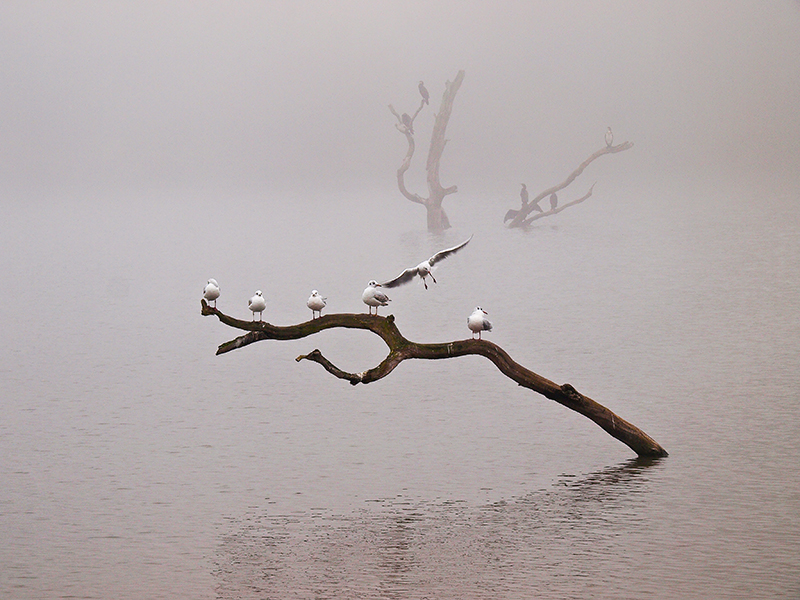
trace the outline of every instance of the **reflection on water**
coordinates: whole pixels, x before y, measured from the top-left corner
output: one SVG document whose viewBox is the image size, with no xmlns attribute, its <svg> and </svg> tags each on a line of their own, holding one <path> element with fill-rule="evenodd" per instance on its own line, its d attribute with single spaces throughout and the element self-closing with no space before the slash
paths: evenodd
<svg viewBox="0 0 800 600">
<path fill-rule="evenodd" d="M 797 431 L 800 381 L 800 233 L 797 196 L 776 197 L 755 219 L 749 203 L 721 193 L 705 202 L 682 200 L 670 190 L 664 197 L 632 193 L 564 213 L 558 223 L 520 232 L 491 225 L 490 207 L 478 199 L 459 198 L 459 227 L 440 238 L 420 230 L 419 216 L 388 197 L 380 213 L 371 197 L 288 205 L 281 199 L 225 198 L 230 210 L 218 211 L 218 197 L 197 208 L 198 198 L 99 198 L 94 203 L 52 202 L 45 212 L 23 199 L 9 208 L 10 222 L 31 224 L 0 235 L 6 318 L 0 364 L 0 598 L 210 599 L 215 598 L 559 598 L 800 598 L 800 499 L 794 467 L 800 456 Z M 351 372 L 375 365 L 386 353 L 379 339 L 359 332 L 329 332 L 302 342 L 263 343 L 217 358 L 213 351 L 233 333 L 198 314 L 201 289 L 211 275 L 223 285 L 222 309 L 249 319 L 246 301 L 257 287 L 267 291 L 269 319 L 281 325 L 310 318 L 305 302 L 312 287 L 325 291 L 331 312 L 364 311 L 359 295 L 369 277 L 392 277 L 403 267 L 475 232 L 471 245 L 443 268 L 433 289 L 404 285 L 393 292 L 392 310 L 404 335 L 418 342 L 467 338 L 466 316 L 479 303 L 493 316 L 492 338 L 522 364 L 560 383 L 567 381 L 651 434 L 670 451 L 669 459 L 651 464 L 632 461 L 610 469 L 630 452 L 587 420 L 508 381 L 487 361 L 473 357 L 450 361 L 407 361 L 385 381 L 354 388 L 293 357 L 317 347 Z M 362 231 L 381 231 L 381 252 L 364 252 Z M 314 239 L 325 255 L 296 251 L 303 239 Z M 60 302 L 46 315 L 40 303 L 49 293 Z M 262 244 L 264 260 L 251 256 L 253 239 Z M 173 227 L 185 214 L 193 214 L 192 227 Z M 285 215 L 273 223 L 252 215 Z M 291 273 L 277 272 L 290 259 Z"/>
<path fill-rule="evenodd" d="M 635 535 L 647 536 L 648 522 L 640 516 L 650 493 L 649 474 L 659 467 L 659 461 L 635 459 L 581 478 L 563 476 L 555 486 L 519 497 L 478 506 L 458 501 L 434 502 L 401 497 L 372 500 L 366 508 L 350 514 L 334 514 L 324 509 L 277 515 L 256 513 L 234 520 L 218 551 L 216 574 L 219 598 L 403 598 L 555 598 L 586 597 L 587 590 L 635 592 L 635 570 L 642 567 L 641 546 L 636 551 L 625 547 Z"/>
</svg>

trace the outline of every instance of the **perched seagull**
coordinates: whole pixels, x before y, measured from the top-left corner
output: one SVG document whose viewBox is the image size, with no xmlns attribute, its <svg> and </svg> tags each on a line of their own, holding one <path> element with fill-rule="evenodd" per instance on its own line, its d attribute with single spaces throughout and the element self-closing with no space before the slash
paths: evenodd
<svg viewBox="0 0 800 600">
<path fill-rule="evenodd" d="M 266 307 L 266 303 L 263 297 L 261 290 L 257 290 L 252 298 L 248 301 L 248 305 L 249 309 L 253 312 L 253 319 L 255 322 L 255 314 L 259 312 L 259 321 L 263 320 L 261 315 Z"/>
<path fill-rule="evenodd" d="M 312 319 L 316 318 L 314 314 L 318 312 L 321 318 L 321 312 L 326 305 L 327 298 L 322 297 L 317 290 L 312 290 L 311 295 L 307 300 L 307 304 L 308 308 L 312 310 Z"/>
<path fill-rule="evenodd" d="M 612 131 L 610 127 L 608 127 L 606 132 L 605 135 L 605 140 L 607 147 L 611 147 L 613 143 L 613 135 Z"/>
<path fill-rule="evenodd" d="M 371 308 L 375 306 L 376 310 L 375 315 L 377 316 L 379 306 L 387 306 L 391 299 L 382 291 L 375 288 L 383 286 L 374 280 L 370 280 L 362 295 L 362 301 L 368 305 L 369 313 L 371 315 Z"/>
<path fill-rule="evenodd" d="M 492 323 L 485 317 L 488 313 L 479 306 L 474 309 L 474 311 L 467 319 L 468 328 L 472 331 L 474 340 L 474 334 L 478 333 L 478 339 L 481 339 L 481 332 L 485 330 L 490 332 L 492 329 Z"/>
<path fill-rule="evenodd" d="M 550 195 L 549 201 L 550 201 L 551 210 L 554 210 L 558 205 L 558 199 L 556 194 L 555 192 Z"/>
<path fill-rule="evenodd" d="M 216 309 L 216 300 L 220 295 L 220 290 L 219 285 L 216 280 L 212 278 L 208 280 L 208 282 L 203 291 L 203 296 L 206 300 L 210 302 L 214 301 L 214 306 Z"/>
<path fill-rule="evenodd" d="M 430 276 L 435 284 L 436 281 L 432 274 L 432 267 L 439 261 L 456 252 L 462 248 L 471 240 L 472 235 L 467 240 L 456 246 L 439 252 L 419 264 L 415 267 L 408 268 L 395 278 L 382 284 L 383 287 L 392 288 L 411 281 L 415 276 L 419 275 L 422 279 L 425 289 L 428 287 L 426 281 L 427 276 Z"/>
<path fill-rule="evenodd" d="M 425 104 L 429 104 L 429 93 L 424 84 L 423 81 L 420 81 L 418 87 L 419 90 Z"/>
</svg>

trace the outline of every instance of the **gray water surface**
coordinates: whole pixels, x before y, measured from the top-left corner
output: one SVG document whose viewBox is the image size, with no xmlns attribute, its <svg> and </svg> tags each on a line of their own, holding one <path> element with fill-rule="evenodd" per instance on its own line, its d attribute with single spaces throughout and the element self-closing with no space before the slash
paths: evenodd
<svg viewBox="0 0 800 600">
<path fill-rule="evenodd" d="M 800 212 L 795 184 L 770 190 L 699 188 L 691 195 L 627 189 L 595 197 L 523 232 L 504 230 L 499 221 L 507 206 L 465 194 L 447 201 L 454 228 L 439 236 L 425 233 L 423 212 L 393 192 L 307 199 L 180 193 L 9 198 L 0 251 L 4 286 L 3 347 L 0 351 L 0 536 L 0 594 L 5 598 L 559 598 L 799 598 L 800 594 L 800 508 L 798 418 L 800 391 Z M 671 453 L 661 461 L 641 461 L 587 419 L 513 384 L 483 358 L 405 362 L 385 380 L 355 388 L 296 356 L 318 348 L 339 367 L 353 372 L 375 366 L 386 353 L 381 340 L 364 331 L 330 331 L 294 342 L 262 342 L 217 358 L 215 348 L 239 333 L 200 315 L 200 292 L 209 276 L 221 282 L 220 310 L 249 319 L 246 302 L 256 288 L 265 291 L 267 321 L 287 325 L 311 318 L 304 301 L 314 287 L 328 297 L 328 312 L 365 312 L 359 296 L 369 278 L 385 279 L 474 233 L 470 246 L 442 263 L 430 290 L 412 284 L 392 291 L 391 309 L 404 336 L 419 342 L 467 338 L 466 318 L 477 303 L 486 308 L 496 328 L 486 337 L 506 349 L 516 361 L 560 384 L 567 382 L 646 431 Z"/>
</svg>

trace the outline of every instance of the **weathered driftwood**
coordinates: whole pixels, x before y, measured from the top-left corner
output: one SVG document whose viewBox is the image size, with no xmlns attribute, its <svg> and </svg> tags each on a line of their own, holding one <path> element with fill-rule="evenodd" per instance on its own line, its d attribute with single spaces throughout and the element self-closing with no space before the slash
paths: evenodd
<svg viewBox="0 0 800 600">
<path fill-rule="evenodd" d="M 462 83 L 465 72 L 460 70 L 453 82 L 446 82 L 440 110 L 436 115 L 426 166 L 429 195 L 427 199 L 408 190 L 405 184 L 405 174 L 408 170 L 415 151 L 415 145 L 413 129 L 413 122 L 425 104 L 424 99 L 410 121 L 411 127 L 404 124 L 402 116 L 389 104 L 389 108 L 398 120 L 396 128 L 407 137 L 408 147 L 406 155 L 397 172 L 398 188 L 402 195 L 409 200 L 425 206 L 427 211 L 427 225 L 429 231 L 440 232 L 450 227 L 449 220 L 442 206 L 445 197 L 458 191 L 455 185 L 446 188 L 441 185 L 439 172 L 440 162 L 447 140 L 445 136 L 455 97 Z"/>
<path fill-rule="evenodd" d="M 591 162 L 603 155 L 621 152 L 633 147 L 633 142 L 626 142 L 614 146 L 604 147 L 592 154 L 571 173 L 564 182 L 543 191 L 530 201 L 527 205 L 523 204 L 519 210 L 512 209 L 516 214 L 509 224 L 509 228 L 520 227 L 528 225 L 534 220 L 555 215 L 566 208 L 579 204 L 591 196 L 594 184 L 590 188 L 587 194 L 581 198 L 567 203 L 554 209 L 542 212 L 538 212 L 529 218 L 529 214 L 534 211 L 539 202 L 554 193 L 558 192 L 571 184 L 585 169 Z"/>
<path fill-rule="evenodd" d="M 306 322 L 287 326 L 277 326 L 261 321 L 239 320 L 224 314 L 201 299 L 201 314 L 205 316 L 217 316 L 222 324 L 248 332 L 219 346 L 216 354 L 222 354 L 262 340 L 288 340 L 304 338 L 330 328 L 347 328 L 368 330 L 381 337 L 389 349 L 388 356 L 377 366 L 359 373 L 345 372 L 334 365 L 317 349 L 295 359 L 317 362 L 333 375 L 354 385 L 374 382 L 390 374 L 405 359 L 445 359 L 468 355 L 481 355 L 492 361 L 502 373 L 520 385 L 539 393 L 589 418 L 612 436 L 628 446 L 639 456 L 667 456 L 666 450 L 640 429 L 616 415 L 608 409 L 574 389 L 569 383 L 559 385 L 516 363 L 502 348 L 487 340 L 467 339 L 435 344 L 416 343 L 407 339 L 399 332 L 392 314 L 386 317 L 366 314 L 328 314 Z"/>
</svg>

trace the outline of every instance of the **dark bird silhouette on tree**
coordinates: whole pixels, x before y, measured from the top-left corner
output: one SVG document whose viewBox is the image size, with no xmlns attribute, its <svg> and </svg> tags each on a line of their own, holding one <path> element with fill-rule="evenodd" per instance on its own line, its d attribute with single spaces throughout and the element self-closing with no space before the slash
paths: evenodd
<svg viewBox="0 0 800 600">
<path fill-rule="evenodd" d="M 551 210 L 555 210 L 557 208 L 558 204 L 558 198 L 555 192 L 551 194 L 549 199 Z"/>
<path fill-rule="evenodd" d="M 420 81 L 418 87 L 420 93 L 422 97 L 423 101 L 426 105 L 429 104 L 429 93 L 423 82 L 424 81 Z"/>
<path fill-rule="evenodd" d="M 487 358 L 505 375 L 520 386 L 534 391 L 589 418 L 613 437 L 630 447 L 639 456 L 662 457 L 668 454 L 656 441 L 641 430 L 590 398 L 580 393 L 569 383 L 559 385 L 516 363 L 502 348 L 487 340 L 467 339 L 443 343 L 416 343 L 405 338 L 397 328 L 393 314 L 387 317 L 359 314 L 328 314 L 296 325 L 278 326 L 262 321 L 250 321 L 235 319 L 210 306 L 205 299 L 201 299 L 201 315 L 216 316 L 224 325 L 248 332 L 219 346 L 215 354 L 220 355 L 263 340 L 297 340 L 332 328 L 363 329 L 378 335 L 388 347 L 390 353 L 377 366 L 357 373 L 346 372 L 338 368 L 317 349 L 297 357 L 296 361 L 308 360 L 318 363 L 331 374 L 354 385 L 371 383 L 386 377 L 405 359 L 450 359 L 462 356 L 477 355 Z"/>
<path fill-rule="evenodd" d="M 445 89 L 439 111 L 436 113 L 426 165 L 428 190 L 429 196 L 425 198 L 408 190 L 405 183 L 405 174 L 410 167 L 416 148 L 414 136 L 408 126 L 404 124 L 402 116 L 389 104 L 389 110 L 397 117 L 396 129 L 406 136 L 408 146 L 406 155 L 397 172 L 397 179 L 399 191 L 405 198 L 426 208 L 428 230 L 432 232 L 440 232 L 451 227 L 442 203 L 445 197 L 458 191 L 457 186 L 442 187 L 440 180 L 440 162 L 447 140 L 445 136 L 455 98 L 464 78 L 464 71 L 460 70 L 452 82 L 446 82 Z M 426 104 L 426 97 L 424 93 L 419 108 L 411 117 L 411 124 L 413 124 L 417 116 Z"/>
<path fill-rule="evenodd" d="M 529 195 L 526 184 L 522 183 L 522 188 L 520 192 L 521 204 L 521 209 L 526 209 L 529 204 Z M 504 223 L 516 217 L 520 211 L 515 209 L 509 209 L 504 217 Z M 530 208 L 541 213 L 543 211 L 537 202 Z"/>
<path fill-rule="evenodd" d="M 411 134 L 414 134 L 413 123 L 411 118 L 407 113 L 403 113 L 401 117 L 402 122 L 406 127 Z"/>
</svg>

